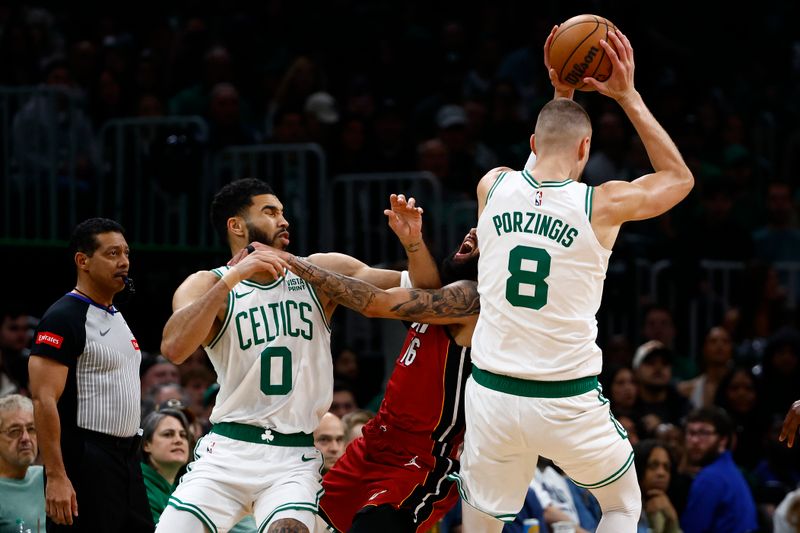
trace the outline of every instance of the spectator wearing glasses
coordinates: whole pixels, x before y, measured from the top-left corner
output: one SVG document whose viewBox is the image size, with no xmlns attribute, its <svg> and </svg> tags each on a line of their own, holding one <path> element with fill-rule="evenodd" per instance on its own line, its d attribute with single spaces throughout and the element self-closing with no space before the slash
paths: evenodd
<svg viewBox="0 0 800 533">
<path fill-rule="evenodd" d="M 730 449 L 733 425 L 725 410 L 713 407 L 694 410 L 687 418 L 685 433 L 687 458 L 690 465 L 700 469 L 690 488 L 686 507 L 681 516 L 681 527 L 685 533 L 721 532 L 732 533 L 745 533 L 758 529 L 755 503 L 744 478 L 733 461 Z"/>
<path fill-rule="evenodd" d="M 36 430 L 34 425 L 33 406 L 31 400 L 21 395 L 14 394 L 0 398 L 0 531 L 43 531 L 46 519 L 44 493 L 43 466 L 32 465 L 38 453 Z"/>
</svg>

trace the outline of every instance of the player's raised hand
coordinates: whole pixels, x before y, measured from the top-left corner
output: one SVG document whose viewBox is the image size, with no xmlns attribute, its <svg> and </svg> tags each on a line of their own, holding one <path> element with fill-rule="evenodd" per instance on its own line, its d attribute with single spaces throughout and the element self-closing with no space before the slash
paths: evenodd
<svg viewBox="0 0 800 533">
<path fill-rule="evenodd" d="M 408 199 L 402 194 L 392 194 L 390 197 L 390 209 L 384 210 L 389 226 L 398 237 L 403 245 L 407 248 L 421 242 L 422 238 L 422 217 L 423 209 L 416 206 L 416 202 L 413 197 Z"/>
<path fill-rule="evenodd" d="M 796 400 L 790 408 L 785 418 L 779 438 L 781 442 L 786 440 L 788 447 L 793 447 L 794 442 L 798 429 L 800 426 L 800 400 Z"/>
<path fill-rule="evenodd" d="M 630 40 L 619 30 L 607 32 L 610 43 L 601 39 L 600 44 L 610 59 L 613 67 L 611 75 L 604 83 L 593 78 L 587 77 L 583 79 L 584 83 L 590 85 L 597 91 L 620 102 L 634 92 L 634 55 Z"/>
<path fill-rule="evenodd" d="M 544 64 L 548 73 L 551 83 L 555 90 L 555 97 L 563 97 L 572 99 L 574 94 L 574 88 L 561 82 L 555 69 L 551 67 L 550 60 L 550 49 L 555 35 L 559 27 L 557 24 L 552 29 L 544 44 Z"/>
</svg>

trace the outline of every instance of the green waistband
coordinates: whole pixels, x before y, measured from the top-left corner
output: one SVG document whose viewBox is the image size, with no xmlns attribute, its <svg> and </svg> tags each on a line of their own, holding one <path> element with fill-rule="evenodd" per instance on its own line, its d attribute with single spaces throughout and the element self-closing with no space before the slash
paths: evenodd
<svg viewBox="0 0 800 533">
<path fill-rule="evenodd" d="M 539 381 L 529 380 L 496 374 L 482 370 L 473 365 L 472 376 L 477 383 L 490 389 L 518 396 L 546 398 L 559 398 L 576 396 L 598 388 L 598 380 L 596 376 L 591 376 L 572 380 L 560 381 Z"/>
<path fill-rule="evenodd" d="M 273 430 L 266 430 L 262 427 L 230 422 L 223 422 L 212 425 L 211 432 L 237 440 L 259 444 L 266 444 L 275 446 L 298 447 L 313 446 L 314 442 L 313 435 L 305 433 L 282 434 Z"/>
</svg>

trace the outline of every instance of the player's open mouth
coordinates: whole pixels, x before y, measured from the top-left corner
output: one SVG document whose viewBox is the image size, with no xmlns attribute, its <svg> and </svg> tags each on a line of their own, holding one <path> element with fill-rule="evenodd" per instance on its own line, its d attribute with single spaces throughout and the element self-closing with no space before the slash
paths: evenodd
<svg viewBox="0 0 800 533">
<path fill-rule="evenodd" d="M 477 245 L 476 239 L 473 234 L 469 234 L 462 243 L 459 249 L 455 255 L 455 258 L 462 258 L 469 255 L 476 249 Z"/>
<path fill-rule="evenodd" d="M 283 239 L 287 244 L 290 240 L 290 236 L 289 232 L 281 232 L 276 237 L 276 238 Z"/>
</svg>

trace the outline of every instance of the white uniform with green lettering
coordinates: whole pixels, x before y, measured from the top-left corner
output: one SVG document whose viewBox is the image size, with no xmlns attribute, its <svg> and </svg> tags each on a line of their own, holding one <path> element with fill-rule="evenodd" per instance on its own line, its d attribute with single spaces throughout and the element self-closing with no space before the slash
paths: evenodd
<svg viewBox="0 0 800 533">
<path fill-rule="evenodd" d="M 538 183 L 528 171 L 501 173 L 490 190 L 477 229 L 480 251 L 478 285 L 482 307 L 472 341 L 474 371 L 466 390 L 467 429 L 460 473 L 461 494 L 470 505 L 499 518 L 511 521 L 521 507 L 540 454 L 555 461 L 580 487 L 597 488 L 611 483 L 628 470 L 634 457 L 625 432 L 612 416 L 596 379 L 602 368 L 602 354 L 596 343 L 597 329 L 596 315 L 601 301 L 603 284 L 611 251 L 602 247 L 591 226 L 593 187 L 571 180 Z"/>
<path fill-rule="evenodd" d="M 200 439 L 195 449 L 195 458 L 169 502 L 170 508 L 192 513 L 211 531 L 226 531 L 245 514 L 253 513 L 261 531 L 278 518 L 296 518 L 313 530 L 314 518 L 322 492 L 320 471 L 323 458 L 313 446 L 312 433 L 331 404 L 333 373 L 330 349 L 330 329 L 316 293 L 304 280 L 287 271 L 284 277 L 266 286 L 247 280 L 240 283 L 229 293 L 227 311 L 220 331 L 206 349 L 218 375 L 220 389 L 210 419 L 214 425 L 212 432 Z M 212 270 L 220 278 L 228 267 Z"/>
</svg>

